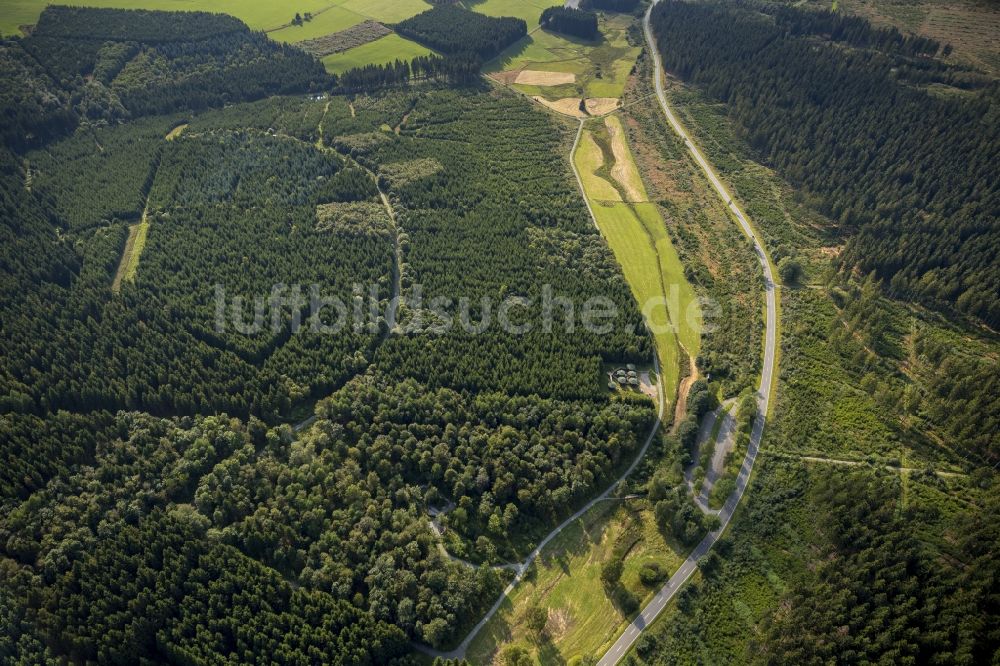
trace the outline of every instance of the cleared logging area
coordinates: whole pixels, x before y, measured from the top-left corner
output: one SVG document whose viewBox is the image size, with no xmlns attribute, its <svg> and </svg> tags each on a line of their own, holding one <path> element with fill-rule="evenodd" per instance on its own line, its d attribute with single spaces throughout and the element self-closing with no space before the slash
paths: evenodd
<svg viewBox="0 0 1000 666">
<path fill-rule="evenodd" d="M 370 19 L 351 27 L 319 38 L 309 39 L 298 42 L 298 46 L 318 58 L 346 51 L 350 49 L 376 40 L 391 33 L 391 30 L 379 22 Z"/>
<path fill-rule="evenodd" d="M 119 293 L 123 282 L 133 280 L 136 274 L 141 254 L 145 245 L 150 224 L 144 211 L 142 222 L 129 226 L 129 232 L 121 260 L 112 283 L 112 293 Z"/>
</svg>

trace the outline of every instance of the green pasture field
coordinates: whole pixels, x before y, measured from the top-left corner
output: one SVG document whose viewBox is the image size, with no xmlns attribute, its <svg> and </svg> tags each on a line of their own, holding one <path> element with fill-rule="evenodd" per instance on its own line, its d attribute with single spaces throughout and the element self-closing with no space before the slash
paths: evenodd
<svg viewBox="0 0 1000 666">
<path fill-rule="evenodd" d="M 556 3 L 543 0 L 468 0 L 462 4 L 466 7 L 476 12 L 495 17 L 510 16 L 525 19 L 529 32 L 539 27 L 539 19 L 543 10 Z"/>
<path fill-rule="evenodd" d="M 133 281 L 137 272 L 140 257 L 145 246 L 150 225 L 144 214 L 141 222 L 130 226 L 126 244 L 121 261 L 112 283 L 112 292 L 117 293 L 121 290 L 121 283 Z"/>
<path fill-rule="evenodd" d="M 368 18 L 339 6 L 332 6 L 301 25 L 293 25 L 267 33 L 270 38 L 277 41 L 290 42 L 297 42 L 321 37 L 347 29 L 364 21 Z"/>
<path fill-rule="evenodd" d="M 610 115 L 605 118 L 605 123 L 608 133 L 608 142 L 612 151 L 612 157 L 614 161 L 613 176 L 625 190 L 626 194 L 631 193 L 628 201 L 648 201 L 649 197 L 640 176 L 627 140 L 620 118 L 616 115 Z"/>
<path fill-rule="evenodd" d="M 599 174 L 604 164 L 604 158 L 601 148 L 595 140 L 594 135 L 591 131 L 585 130 L 581 135 L 574 159 L 582 180 L 588 198 L 599 202 L 616 201 L 622 201 L 621 196 L 613 184 Z"/>
<path fill-rule="evenodd" d="M 394 33 L 376 40 L 341 53 L 333 54 L 322 59 L 327 71 L 335 74 L 368 64 L 384 64 L 399 60 L 407 61 L 419 56 L 427 55 L 433 53 L 430 49 L 409 40 L 403 38 Z"/>
<path fill-rule="evenodd" d="M 321 36 L 344 29 L 370 18 L 382 22 L 394 23 L 429 9 L 430 5 L 422 0 L 301 0 L 292 5 L 270 2 L 266 0 L 68 0 L 52 3 L 47 0 L 0 0 L 0 30 L 4 35 L 15 34 L 20 25 L 35 23 L 42 10 L 49 4 L 58 4 L 129 9 L 146 9 L 170 11 L 202 11 L 226 13 L 240 19 L 255 30 L 273 30 L 290 22 L 296 13 L 310 12 L 317 17 L 300 27 L 293 26 L 276 32 L 272 37 L 281 41 L 295 41 Z"/>
<path fill-rule="evenodd" d="M 701 327 L 702 323 L 701 314 L 694 289 L 685 277 L 683 265 L 666 231 L 662 218 L 654 203 L 638 203 L 633 207 L 656 251 L 660 275 L 667 291 L 666 295 L 672 321 L 677 324 L 679 341 L 690 356 L 697 357 L 700 350 Z M 676 298 L 673 292 L 676 285 Z"/>
<path fill-rule="evenodd" d="M 598 225 L 617 259 L 622 266 L 623 272 L 649 324 L 653 329 L 663 378 L 662 387 L 666 399 L 671 401 L 675 398 L 679 377 L 679 351 L 668 308 L 663 305 L 664 294 L 657 253 L 633 207 L 638 205 L 619 202 L 593 201 L 592 205 Z"/>
<path fill-rule="evenodd" d="M 387 23 L 395 23 L 428 9 L 430 5 L 423 0 L 305 0 L 292 5 L 286 5 L 258 0 L 67 0 L 58 4 L 130 9 L 135 8 L 170 11 L 202 11 L 226 13 L 242 20 L 252 29 L 269 31 L 269 36 L 276 41 L 293 42 L 320 37 L 343 30 L 369 19 Z M 0 32 L 6 35 L 19 33 L 19 26 L 36 22 L 39 15 L 50 2 L 46 0 L 0 0 Z M 397 41 L 379 43 L 385 51 L 385 55 L 372 49 L 356 53 L 344 60 L 353 66 L 391 61 L 398 57 L 409 58 L 429 52 L 412 44 L 408 49 L 400 46 Z M 291 22 L 296 12 L 300 14 L 312 13 L 315 18 L 299 26 L 280 27 Z M 348 68 L 337 65 L 329 71 L 342 71 Z"/>
<path fill-rule="evenodd" d="M 63 0 L 53 3 L 46 0 L 1 0 L 0 5 L 0 29 L 5 35 L 15 33 L 21 24 L 35 24 L 39 15 L 47 5 L 52 4 L 130 9 L 145 9 L 169 11 L 201 11 L 227 13 L 243 21 L 253 29 L 264 30 L 275 28 L 291 21 L 296 13 L 310 12 L 315 14 L 325 8 L 339 3 L 322 0 L 302 0 L 293 6 L 261 0 Z"/>
</svg>

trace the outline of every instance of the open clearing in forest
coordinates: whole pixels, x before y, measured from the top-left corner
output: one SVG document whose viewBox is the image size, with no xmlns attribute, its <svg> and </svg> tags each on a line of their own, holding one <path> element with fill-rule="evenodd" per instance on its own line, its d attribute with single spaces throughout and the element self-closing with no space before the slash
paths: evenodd
<svg viewBox="0 0 1000 666">
<path fill-rule="evenodd" d="M 648 324 L 653 331 L 662 371 L 665 399 L 671 401 L 675 398 L 679 376 L 679 350 L 670 315 L 669 301 L 664 289 L 657 252 L 635 210 L 640 206 L 652 206 L 652 204 L 630 204 L 622 202 L 594 201 L 592 205 L 598 225 L 618 261 Z"/>
<path fill-rule="evenodd" d="M 584 101 L 588 113 L 595 116 L 609 114 L 618 108 L 620 102 L 619 98 L 609 97 L 598 97 L 594 98 L 588 98 Z"/>
<path fill-rule="evenodd" d="M 912 32 L 932 38 L 943 44 L 952 44 L 953 50 L 947 60 L 968 64 L 995 75 L 1000 71 L 1000 40 L 996 39 L 1000 31 L 1000 5 L 994 2 L 982 2 L 975 0 L 928 0 L 903 2 L 899 0 L 841 0 L 841 9 L 865 17 L 878 26 L 895 26 L 907 32 Z M 811 0 L 810 4 L 822 6 L 821 0 Z"/>
<path fill-rule="evenodd" d="M 630 45 L 627 36 L 628 27 L 635 20 L 629 15 L 601 13 L 598 24 L 603 38 L 591 41 L 561 35 L 536 28 L 543 7 L 539 7 L 528 22 L 529 34 L 511 46 L 486 65 L 485 71 L 492 73 L 507 71 L 533 70 L 574 74 L 574 80 L 556 85 L 536 85 L 520 80 L 515 84 L 517 90 L 528 95 L 539 95 L 551 99 L 574 97 L 619 98 L 622 94 L 630 71 L 640 51 L 640 47 Z M 485 3 L 473 3 L 470 8 L 492 14 L 500 0 L 489 0 Z"/>
<path fill-rule="evenodd" d="M 394 33 L 376 40 L 340 53 L 334 54 L 321 59 L 328 72 L 338 74 L 351 69 L 371 64 L 384 64 L 400 60 L 409 61 L 416 57 L 428 55 L 434 52 L 421 45 L 401 37 Z"/>
<path fill-rule="evenodd" d="M 544 96 L 534 95 L 532 99 L 552 110 L 574 118 L 581 119 L 590 116 L 600 116 L 608 114 L 617 109 L 619 100 L 615 98 L 588 98 L 583 101 L 586 111 L 581 110 L 581 97 L 573 97 L 554 99 L 548 99 Z M 517 73 L 505 72 L 491 75 L 490 77 L 510 85 Z M 513 73 L 515 76 L 508 76 Z"/>
<path fill-rule="evenodd" d="M 608 116 L 605 120 L 605 126 L 607 127 L 614 160 L 614 165 L 611 171 L 612 177 L 624 188 L 627 201 L 647 201 L 648 197 L 626 140 L 620 119 L 616 116 Z"/>
<path fill-rule="evenodd" d="M 619 118 L 609 115 L 604 121 L 594 120 L 586 122 L 573 158 L 599 227 L 617 259 L 642 311 L 653 330 L 664 379 L 664 392 L 671 401 L 676 394 L 680 371 L 678 341 L 690 356 L 695 357 L 699 353 L 702 318 L 696 294 L 684 274 L 683 267 L 656 204 L 649 202 Z"/>
<path fill-rule="evenodd" d="M 580 109 L 580 98 L 566 98 L 555 100 L 548 100 L 540 96 L 534 96 L 533 99 L 545 106 L 559 113 L 576 118 L 585 118 L 586 114 Z"/>
<path fill-rule="evenodd" d="M 368 43 L 392 33 L 392 31 L 377 21 L 368 20 L 340 31 L 315 38 L 297 42 L 299 47 L 318 58 L 346 51 Z"/>
<path fill-rule="evenodd" d="M 590 199 L 596 201 L 622 201 L 621 196 L 613 183 L 599 175 L 605 164 L 605 160 L 602 149 L 598 144 L 592 132 L 585 130 L 581 135 L 579 144 L 573 158 L 581 178 L 586 195 Z"/>
<path fill-rule="evenodd" d="M 492 664 L 498 651 L 507 644 L 515 644 L 526 649 L 542 663 L 564 663 L 576 657 L 596 654 L 623 629 L 627 619 L 601 581 L 602 564 L 615 559 L 625 559 L 620 585 L 640 603 L 651 595 L 651 590 L 640 582 L 639 573 L 643 566 L 654 565 L 669 573 L 677 569 L 681 561 L 673 544 L 666 543 L 657 528 L 651 511 L 632 511 L 619 501 L 612 500 L 600 503 L 573 525 L 569 526 L 542 551 L 530 572 L 471 643 L 466 656 L 472 664 Z M 526 626 L 525 618 L 528 608 L 539 606 L 547 615 L 546 638 L 536 641 Z"/>
<path fill-rule="evenodd" d="M 186 129 L 188 127 L 188 123 L 183 123 L 170 130 L 170 132 L 164 137 L 166 141 L 172 141 L 176 138 L 180 136 Z"/>
<path fill-rule="evenodd" d="M 146 243 L 149 227 L 146 212 L 144 212 L 141 222 L 131 225 L 121 260 L 112 283 L 112 293 L 119 293 L 123 282 L 134 280 L 138 267 L 140 257 Z"/>
<path fill-rule="evenodd" d="M 521 85 L 546 86 L 552 86 L 575 83 L 576 75 L 571 72 L 559 72 L 532 70 L 520 70 L 515 83 Z"/>
</svg>

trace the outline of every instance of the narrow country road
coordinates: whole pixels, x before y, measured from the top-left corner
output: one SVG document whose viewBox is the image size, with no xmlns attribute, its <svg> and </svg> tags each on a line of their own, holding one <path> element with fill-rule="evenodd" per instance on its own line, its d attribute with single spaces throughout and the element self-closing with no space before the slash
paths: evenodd
<svg viewBox="0 0 1000 666">
<path fill-rule="evenodd" d="M 625 656 L 642 633 L 657 617 L 697 568 L 697 561 L 708 553 L 728 525 L 746 489 L 759 448 L 768 411 L 776 357 L 777 294 L 770 262 L 760 242 L 746 218 L 670 109 L 664 92 L 661 59 L 656 46 L 650 23 L 651 11 L 657 0 L 653 2 L 643 18 L 643 26 L 649 52 L 653 58 L 654 84 L 657 97 L 667 119 L 674 131 L 683 141 L 693 158 L 737 220 L 743 232 L 752 242 L 763 271 L 767 310 L 766 317 L 765 346 L 761 378 L 757 393 L 758 413 L 753 422 L 748 450 L 737 479 L 736 489 L 727 500 L 719 515 L 720 527 L 706 536 L 689 555 L 682 565 L 629 625 L 599 662 L 599 666 L 614 666 Z"/>
</svg>

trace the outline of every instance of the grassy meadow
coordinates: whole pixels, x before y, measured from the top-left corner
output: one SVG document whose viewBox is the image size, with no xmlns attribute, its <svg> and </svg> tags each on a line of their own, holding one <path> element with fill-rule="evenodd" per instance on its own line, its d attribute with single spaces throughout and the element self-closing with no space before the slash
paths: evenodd
<svg viewBox="0 0 1000 666">
<path fill-rule="evenodd" d="M 539 27 L 539 18 L 543 10 L 553 4 L 544 0 L 471 0 L 464 3 L 467 8 L 493 17 L 511 16 L 523 19 L 527 22 L 529 32 Z"/>
<path fill-rule="evenodd" d="M 663 386 L 667 399 L 672 400 L 676 392 L 681 363 L 678 341 L 690 356 L 697 356 L 700 350 L 701 316 L 694 289 L 684 275 L 684 268 L 669 236 L 657 205 L 649 200 L 620 120 L 617 116 L 609 116 L 602 121 L 590 121 L 585 127 L 573 158 L 600 229 L 623 269 L 624 274 L 654 333 L 664 380 Z"/>
<path fill-rule="evenodd" d="M 366 17 L 339 6 L 331 6 L 301 25 L 291 25 L 268 33 L 269 37 L 274 40 L 292 43 L 321 37 L 344 30 L 366 20 Z"/>
<path fill-rule="evenodd" d="M 336 74 L 358 67 L 370 64 L 383 64 L 392 62 L 396 60 L 410 60 L 416 57 L 433 53 L 430 49 L 392 33 L 373 41 L 337 54 L 330 55 L 322 59 L 327 71 Z"/>
<path fill-rule="evenodd" d="M 323 0 L 303 0 L 292 6 L 260 0 L 62 0 L 54 3 L 47 0 L 3 0 L 0 4 L 0 30 L 4 35 L 16 33 L 21 24 L 34 24 L 46 5 L 53 4 L 130 9 L 144 9 L 170 11 L 204 11 L 230 14 L 243 21 L 254 30 L 269 30 L 290 22 L 296 13 L 317 13 L 325 8 L 340 3 Z"/>
<path fill-rule="evenodd" d="M 623 269 L 624 274 L 650 326 L 654 332 L 663 380 L 662 385 L 667 400 L 673 400 L 679 379 L 680 359 L 676 335 L 673 329 L 668 307 L 663 306 L 664 293 L 657 254 L 650 241 L 642 224 L 631 205 L 621 202 L 607 202 L 597 201 L 592 203 L 598 225 Z"/>
<path fill-rule="evenodd" d="M 645 566 L 654 565 L 669 573 L 677 569 L 682 560 L 674 545 L 667 543 L 657 528 L 651 510 L 637 511 L 611 501 L 600 504 L 557 537 L 541 554 L 526 577 L 476 637 L 466 655 L 471 664 L 496 663 L 506 649 L 521 647 L 542 663 L 565 663 L 573 658 L 599 654 L 616 637 L 631 616 L 620 607 L 615 591 L 607 588 L 601 580 L 602 565 L 611 560 L 625 558 L 620 585 L 635 600 L 644 602 L 655 589 L 640 582 L 639 572 Z M 547 618 L 541 635 L 530 630 L 526 621 L 529 609 L 541 608 Z"/>
<path fill-rule="evenodd" d="M 139 260 L 146 243 L 150 225 L 144 213 L 142 221 L 129 227 L 129 231 L 122 257 L 112 283 L 112 291 L 117 294 L 120 290 L 122 283 L 133 281 L 138 270 Z"/>
</svg>

